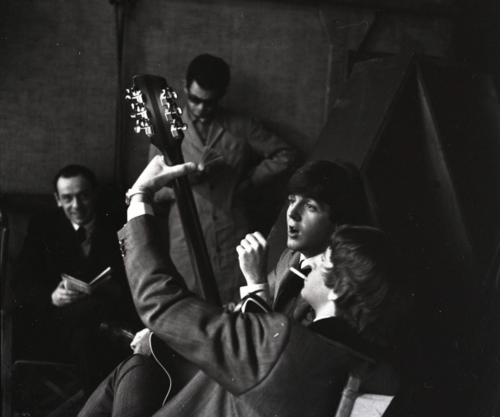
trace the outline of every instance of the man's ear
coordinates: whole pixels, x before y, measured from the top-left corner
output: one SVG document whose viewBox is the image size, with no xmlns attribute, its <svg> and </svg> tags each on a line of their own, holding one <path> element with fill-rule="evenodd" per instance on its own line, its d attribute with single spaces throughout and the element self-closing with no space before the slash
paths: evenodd
<svg viewBox="0 0 500 417">
<path fill-rule="evenodd" d="M 57 204 L 59 206 L 57 207 L 62 207 L 62 204 L 60 200 L 57 192 L 54 192 L 54 196 Z"/>
</svg>

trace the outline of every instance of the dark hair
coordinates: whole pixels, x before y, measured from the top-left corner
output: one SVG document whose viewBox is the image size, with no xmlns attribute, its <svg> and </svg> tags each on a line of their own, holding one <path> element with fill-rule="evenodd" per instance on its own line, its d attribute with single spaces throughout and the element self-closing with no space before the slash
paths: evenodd
<svg viewBox="0 0 500 417">
<path fill-rule="evenodd" d="M 58 194 L 57 183 L 60 177 L 67 178 L 75 177 L 80 175 L 86 179 L 89 183 L 93 191 L 97 188 L 97 180 L 95 175 L 93 171 L 88 168 L 84 166 L 75 164 L 71 164 L 66 166 L 59 171 L 57 173 L 54 177 L 53 182 L 54 190 Z"/>
<path fill-rule="evenodd" d="M 228 64 L 222 59 L 209 54 L 202 54 L 193 59 L 191 63 L 189 64 L 186 75 L 186 84 L 188 89 L 193 81 L 196 80 L 200 87 L 209 90 L 218 90 L 222 94 L 227 88 L 230 81 L 230 70 Z"/>
<path fill-rule="evenodd" d="M 346 225 L 338 228 L 332 236 L 330 245 L 332 268 L 325 271 L 325 285 L 334 290 L 338 297 L 335 301 L 337 316 L 343 318 L 363 336 L 367 339 L 383 343 L 402 311 L 404 295 L 407 290 L 406 272 L 403 266 L 402 256 L 394 240 L 387 234 L 381 230 L 366 226 L 352 226 Z"/>
<path fill-rule="evenodd" d="M 338 160 L 334 161 L 316 160 L 307 163 L 297 170 L 288 182 L 287 190 L 289 194 L 295 194 L 310 198 L 329 205 L 330 209 L 330 221 L 337 224 L 367 224 L 368 213 L 363 183 L 358 170 L 353 164 Z"/>
</svg>

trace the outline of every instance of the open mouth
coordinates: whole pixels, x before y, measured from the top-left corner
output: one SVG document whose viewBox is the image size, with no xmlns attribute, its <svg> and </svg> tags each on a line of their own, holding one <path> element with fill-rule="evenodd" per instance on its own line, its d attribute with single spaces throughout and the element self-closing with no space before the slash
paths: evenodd
<svg viewBox="0 0 500 417">
<path fill-rule="evenodd" d="M 298 236 L 299 234 L 299 230 L 296 228 L 292 226 L 288 226 L 288 236 L 294 238 Z"/>
</svg>

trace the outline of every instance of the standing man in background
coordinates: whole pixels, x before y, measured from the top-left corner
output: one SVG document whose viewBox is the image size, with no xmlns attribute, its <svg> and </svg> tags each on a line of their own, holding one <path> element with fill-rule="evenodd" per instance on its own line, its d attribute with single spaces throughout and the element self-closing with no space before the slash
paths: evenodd
<svg viewBox="0 0 500 417">
<path fill-rule="evenodd" d="M 105 338 L 100 331 L 100 323 L 105 320 L 130 321 L 137 317 L 125 275 L 122 259 L 115 233 L 117 228 L 106 215 L 97 212 L 97 181 L 94 173 L 86 167 L 79 165 L 67 165 L 54 176 L 54 195 L 59 209 L 39 214 L 30 221 L 28 230 L 14 274 L 12 285 L 15 298 L 14 323 L 14 355 L 26 359 L 49 360 L 76 364 L 84 391 L 88 395 L 126 354 Z M 111 279 L 90 295 L 66 287 L 61 274 L 66 274 L 88 283 L 108 267 L 112 269 Z"/>
<path fill-rule="evenodd" d="M 188 127 L 181 147 L 185 161 L 198 163 L 200 170 L 189 175 L 195 200 L 222 302 L 226 304 L 239 298 L 239 286 L 244 282 L 239 267 L 235 248 L 241 240 L 251 229 L 246 203 L 246 199 L 251 191 L 277 178 L 290 168 L 296 157 L 295 151 L 284 141 L 266 130 L 255 120 L 232 112 L 217 105 L 227 91 L 230 80 L 230 70 L 228 64 L 222 59 L 205 53 L 195 58 L 188 67 L 185 82 L 187 104 L 183 118 Z M 186 242 L 175 200 L 171 189 L 165 188 L 155 195 L 155 202 L 164 206 L 169 203 L 168 226 L 164 232 L 171 256 L 179 272 L 185 279 L 190 290 L 197 292 Z M 153 151 L 150 155 L 150 159 L 157 153 Z"/>
</svg>

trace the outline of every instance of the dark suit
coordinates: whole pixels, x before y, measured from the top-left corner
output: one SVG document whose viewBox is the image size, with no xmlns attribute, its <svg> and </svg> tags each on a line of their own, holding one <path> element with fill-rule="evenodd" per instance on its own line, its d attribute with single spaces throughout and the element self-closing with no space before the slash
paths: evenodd
<svg viewBox="0 0 500 417">
<path fill-rule="evenodd" d="M 118 233 L 125 255 L 125 267 L 136 306 L 144 324 L 164 342 L 200 369 L 187 385 L 154 415 L 161 416 L 329 416 L 334 415 L 341 391 L 349 368 L 359 361 L 361 355 L 341 344 L 322 337 L 280 313 L 258 314 L 244 314 L 225 311 L 198 298 L 188 291 L 170 259 L 166 257 L 154 218 L 146 215 L 133 219 Z"/>
<path fill-rule="evenodd" d="M 76 232 L 62 210 L 55 210 L 37 216 L 30 221 L 27 234 L 16 268 L 12 285 L 15 297 L 14 324 L 14 354 L 18 357 L 64 361 L 76 361 L 84 368 L 93 367 L 92 373 L 96 372 L 100 362 L 107 373 L 110 369 L 102 362 L 109 354 L 106 343 L 99 331 L 101 321 L 113 319 L 126 320 L 136 317 L 126 279 L 116 236 L 116 229 L 103 217 L 97 217 L 90 243 L 90 252 L 85 256 L 76 237 Z M 51 295 L 61 281 L 61 273 L 66 273 L 88 282 L 110 265 L 114 272 L 112 281 L 107 291 L 90 296 L 65 306 L 57 307 L 52 304 Z M 100 376 L 96 375 L 88 378 L 95 380 L 89 383 L 88 391 L 92 391 L 104 376 L 99 370 Z M 117 362 L 110 363 L 111 370 Z M 88 369 L 81 369 L 86 373 Z"/>
<path fill-rule="evenodd" d="M 274 293 L 272 307 L 274 311 L 281 312 L 295 319 L 305 325 L 309 325 L 314 317 L 314 312 L 307 302 L 302 298 L 300 294 L 304 284 L 303 280 L 289 270 L 291 266 L 299 270 L 300 258 L 300 252 L 286 249 L 281 256 L 276 266 L 268 276 L 268 280 L 271 290 L 274 289 Z"/>
</svg>

